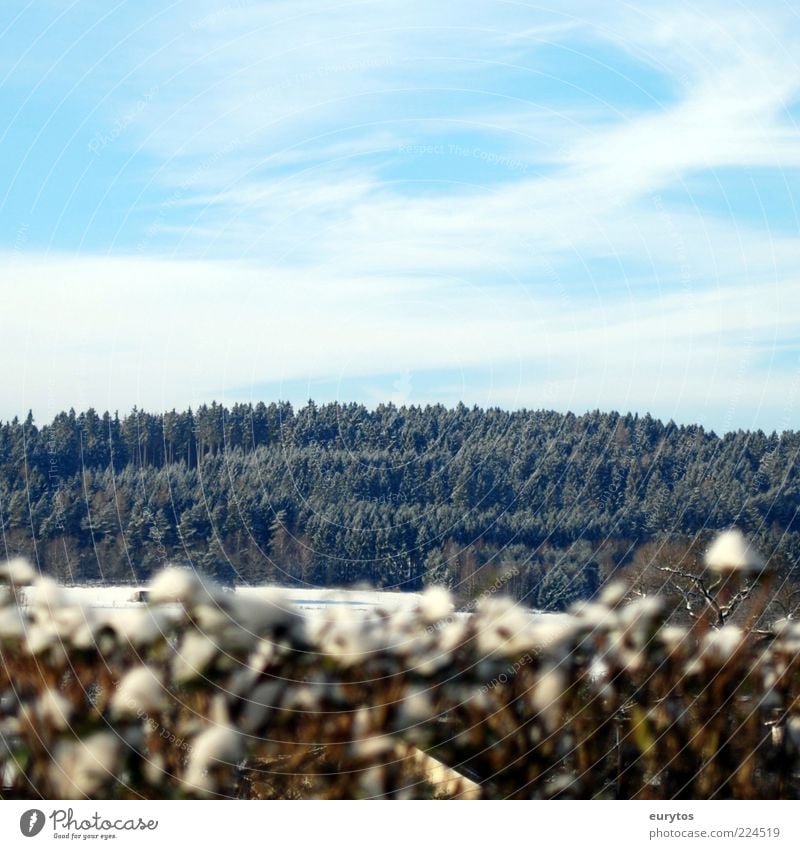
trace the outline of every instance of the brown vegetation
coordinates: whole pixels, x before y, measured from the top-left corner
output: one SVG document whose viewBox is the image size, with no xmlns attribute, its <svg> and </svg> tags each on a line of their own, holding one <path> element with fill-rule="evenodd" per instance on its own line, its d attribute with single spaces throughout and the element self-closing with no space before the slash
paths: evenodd
<svg viewBox="0 0 800 849">
<path fill-rule="evenodd" d="M 4 566 L 0 617 L 0 772 L 3 798 L 189 798 L 197 796 L 251 798 L 726 798 L 795 798 L 800 790 L 800 625 L 789 620 L 758 631 L 701 619 L 688 628 L 664 623 L 671 610 L 655 595 L 625 601 L 625 588 L 610 586 L 598 601 L 579 604 L 567 615 L 535 616 L 509 600 L 488 597 L 471 615 L 454 614 L 445 590 L 430 588 L 415 611 L 366 615 L 344 610 L 324 619 L 305 619 L 284 604 L 279 594 L 255 598 L 219 590 L 186 570 L 168 569 L 152 582 L 149 605 L 104 619 L 93 611 L 62 604 L 57 586 L 39 577 L 35 604 L 20 606 L 17 589 L 35 577 L 18 561 Z"/>
</svg>

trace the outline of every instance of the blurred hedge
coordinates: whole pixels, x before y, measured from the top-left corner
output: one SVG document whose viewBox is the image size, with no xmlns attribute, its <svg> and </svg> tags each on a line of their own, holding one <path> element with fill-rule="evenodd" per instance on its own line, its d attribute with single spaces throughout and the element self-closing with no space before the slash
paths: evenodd
<svg viewBox="0 0 800 849">
<path fill-rule="evenodd" d="M 147 606 L 108 614 L 64 603 L 60 588 L 18 560 L 0 567 L 0 795 L 5 798 L 373 798 L 796 798 L 800 787 L 800 624 L 786 621 L 760 633 L 700 621 L 692 630 L 664 624 L 666 611 L 657 597 L 625 603 L 619 587 L 609 587 L 598 601 L 579 605 L 567 615 L 536 616 L 505 599 L 487 599 L 472 615 L 454 614 L 446 591 L 429 589 L 415 609 L 367 614 L 337 608 L 324 617 L 303 618 L 275 591 L 248 595 L 223 591 L 187 571 L 171 568 L 154 578 Z M 20 589 L 32 582 L 37 586 L 30 605 L 21 604 Z"/>
</svg>

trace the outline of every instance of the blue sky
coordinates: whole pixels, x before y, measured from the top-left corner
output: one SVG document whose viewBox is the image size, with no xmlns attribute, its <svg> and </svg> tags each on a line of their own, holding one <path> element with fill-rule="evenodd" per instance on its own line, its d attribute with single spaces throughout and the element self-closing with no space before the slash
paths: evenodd
<svg viewBox="0 0 800 849">
<path fill-rule="evenodd" d="M 794 429 L 800 400 L 800 247 L 796 201 L 800 163 L 800 21 L 787 4 L 562 2 L 554 9 L 522 2 L 248 2 L 5 2 L 0 15 L 0 235 L 5 376 L 0 387 L 0 418 L 34 412 L 40 421 L 62 408 L 163 409 L 210 401 L 331 399 L 566 409 L 632 410 L 716 429 Z"/>
</svg>

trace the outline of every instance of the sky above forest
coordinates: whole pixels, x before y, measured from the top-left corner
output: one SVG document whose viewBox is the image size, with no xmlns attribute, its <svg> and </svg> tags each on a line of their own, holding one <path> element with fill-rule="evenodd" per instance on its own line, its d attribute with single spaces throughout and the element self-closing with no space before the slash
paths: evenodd
<svg viewBox="0 0 800 849">
<path fill-rule="evenodd" d="M 717 430 L 797 428 L 800 405 L 800 243 L 795 199 L 800 165 L 800 18 L 785 2 L 557 2 L 331 2 L 4 0 L 0 9 L 0 324 L 5 345 L 0 418 L 33 414 L 40 423 L 62 409 L 154 410 L 264 400 L 471 404 L 509 408 L 634 411 Z"/>
</svg>

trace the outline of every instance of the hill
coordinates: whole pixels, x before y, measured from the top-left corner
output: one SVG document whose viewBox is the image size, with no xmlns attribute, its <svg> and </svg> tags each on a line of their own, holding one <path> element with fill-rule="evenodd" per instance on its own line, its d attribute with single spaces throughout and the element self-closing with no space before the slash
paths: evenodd
<svg viewBox="0 0 800 849">
<path fill-rule="evenodd" d="M 0 426 L 0 516 L 6 555 L 23 554 L 38 562 L 41 569 L 68 581 L 142 582 L 168 560 L 188 561 L 224 581 L 339 586 L 357 583 L 416 590 L 428 583 L 445 583 L 466 599 L 497 586 L 539 608 L 562 609 L 574 599 L 592 595 L 606 575 L 665 548 L 680 559 L 704 544 L 712 531 L 737 523 L 785 575 L 791 574 L 800 553 L 797 468 L 799 433 L 736 432 L 720 436 L 699 426 L 679 426 L 643 416 L 593 412 L 581 416 L 542 411 L 380 405 L 375 411 L 356 404 L 309 404 L 295 411 L 288 403 L 201 406 L 196 410 L 155 414 L 134 409 L 129 415 L 65 412 L 39 428 L 32 417 Z"/>
</svg>

